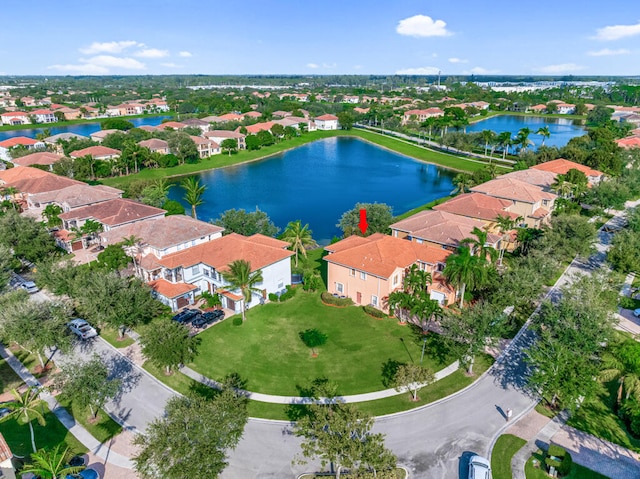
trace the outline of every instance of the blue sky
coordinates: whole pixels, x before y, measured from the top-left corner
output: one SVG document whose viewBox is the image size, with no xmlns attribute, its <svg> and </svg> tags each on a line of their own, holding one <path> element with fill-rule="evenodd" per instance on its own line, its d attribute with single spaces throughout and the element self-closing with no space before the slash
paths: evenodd
<svg viewBox="0 0 640 479">
<path fill-rule="evenodd" d="M 498 0 L 483 2 L 475 0 L 418 1 L 406 0 L 322 0 L 311 2 L 284 0 L 156 0 L 152 2 L 133 0 L 35 2 L 31 1 L 10 1 L 3 8 L 3 25 L 0 29 L 0 74 L 18 75 L 145 74 L 433 74 L 440 70 L 443 74 L 620 75 L 640 75 L 640 5 L 634 0 L 619 0 L 594 4 L 586 1 L 564 0 L 525 2 Z"/>
</svg>

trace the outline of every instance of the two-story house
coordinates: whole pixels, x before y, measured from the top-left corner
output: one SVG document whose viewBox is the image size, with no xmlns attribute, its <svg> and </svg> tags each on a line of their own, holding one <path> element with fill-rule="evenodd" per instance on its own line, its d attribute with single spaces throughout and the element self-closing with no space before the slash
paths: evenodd
<svg viewBox="0 0 640 479">
<path fill-rule="evenodd" d="M 0 159 L 7 161 L 11 161 L 11 149 L 20 146 L 30 150 L 44 149 L 45 145 L 42 141 L 22 136 L 9 138 L 0 142 Z"/>
<path fill-rule="evenodd" d="M 232 139 L 236 140 L 238 145 L 238 149 L 246 149 L 245 135 L 239 132 L 228 130 L 211 130 L 204 134 L 204 138 L 205 137 L 221 145 L 224 140 L 228 139 Z"/>
<path fill-rule="evenodd" d="M 314 119 L 317 130 L 338 130 L 338 117 L 334 115 L 328 114 L 324 114 Z"/>
<path fill-rule="evenodd" d="M 162 154 L 169 154 L 170 150 L 167 141 L 161 139 L 155 138 L 150 138 L 152 139 L 145 140 L 138 142 L 139 146 L 149 149 L 150 152 L 154 152 Z"/>
</svg>

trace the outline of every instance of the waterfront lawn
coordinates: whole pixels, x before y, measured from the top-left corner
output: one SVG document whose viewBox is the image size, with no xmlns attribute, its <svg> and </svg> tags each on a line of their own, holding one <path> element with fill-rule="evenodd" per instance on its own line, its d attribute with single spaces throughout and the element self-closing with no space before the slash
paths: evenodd
<svg viewBox="0 0 640 479">
<path fill-rule="evenodd" d="M 43 448 L 50 449 L 61 443 L 69 447 L 74 454 L 84 454 L 87 450 L 62 424 L 52 412 L 50 412 L 45 402 L 41 401 L 44 418 L 46 422 L 45 426 L 40 426 L 36 419 L 32 421 L 34 432 L 35 441 L 37 449 Z M 23 417 L 17 418 L 13 417 L 4 420 L 0 422 L 0 430 L 14 455 L 19 456 L 26 456 L 32 453 L 30 434 L 29 427 L 24 421 Z"/>
<path fill-rule="evenodd" d="M 84 427 L 101 443 L 106 441 L 117 435 L 122 431 L 122 427 L 107 414 L 104 410 L 100 409 L 97 416 L 96 420 L 90 420 L 91 413 L 88 408 L 83 409 L 74 404 L 73 400 L 63 394 L 56 397 L 61 406 L 65 408 L 74 418 L 74 419 Z"/>
<path fill-rule="evenodd" d="M 600 391 L 594 397 L 584 401 L 581 405 L 568 421 L 569 425 L 600 438 L 614 443 L 640 453 L 640 440 L 633 437 L 627 430 L 624 423 L 614 412 L 617 389 L 617 381 L 614 380 L 601 386 Z"/>
<path fill-rule="evenodd" d="M 491 466 L 493 479 L 512 479 L 511 462 L 514 455 L 525 445 L 527 441 L 514 435 L 508 434 L 504 434 L 499 437 L 496 442 L 493 449 L 491 459 Z"/>
<path fill-rule="evenodd" d="M 244 325 L 239 316 L 231 317 L 201 333 L 202 342 L 199 355 L 191 367 L 209 378 L 220 380 L 230 373 L 237 373 L 247 381 L 247 390 L 278 395 L 301 395 L 315 378 L 326 378 L 338 384 L 338 395 L 369 392 L 390 387 L 383 379 L 383 369 L 398 363 L 416 362 L 420 360 L 422 340 L 415 335 L 411 327 L 399 325 L 395 319 L 375 320 L 358 307 L 339 308 L 323 305 L 319 295 L 300 291 L 295 297 L 283 303 L 271 303 L 248 310 Z M 440 338 L 429 334 L 424 365 L 438 371 L 455 360 L 444 352 Z M 299 333 L 311 328 L 316 328 L 329 337 L 327 343 L 318 349 L 318 356 L 314 358 L 299 338 Z"/>
</svg>

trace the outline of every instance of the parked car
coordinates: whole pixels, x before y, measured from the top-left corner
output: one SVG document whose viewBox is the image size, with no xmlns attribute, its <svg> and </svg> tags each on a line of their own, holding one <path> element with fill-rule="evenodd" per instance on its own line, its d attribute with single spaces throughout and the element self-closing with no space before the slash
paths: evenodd
<svg viewBox="0 0 640 479">
<path fill-rule="evenodd" d="M 76 474 L 68 474 L 65 479 L 100 479 L 100 477 L 99 473 L 95 470 L 90 468 L 87 468 Z"/>
<path fill-rule="evenodd" d="M 29 293 L 30 294 L 36 293 L 40 290 L 39 289 L 33 281 L 25 281 L 18 286 L 23 289 Z"/>
<path fill-rule="evenodd" d="M 614 233 L 620 231 L 621 227 L 610 224 L 605 224 L 602 229 L 605 232 L 610 232 Z"/>
<path fill-rule="evenodd" d="M 0 403 L 0 419 L 1 419 L 11 414 L 12 410 L 11 408 L 7 407 L 10 403 Z"/>
<path fill-rule="evenodd" d="M 68 324 L 69 329 L 81 339 L 89 339 L 97 336 L 97 332 L 88 322 L 80 318 L 76 318 L 71 321 Z"/>
<path fill-rule="evenodd" d="M 187 324 L 193 320 L 202 313 L 198 310 L 194 309 L 186 309 L 173 316 L 173 320 L 181 324 Z"/>
<path fill-rule="evenodd" d="M 468 479 L 491 479 L 491 469 L 489 460 L 477 455 L 475 455 L 470 458 L 469 463 L 469 468 Z"/>
<path fill-rule="evenodd" d="M 215 311 L 210 311 L 203 313 L 200 317 L 193 320 L 192 323 L 193 327 L 202 328 L 208 324 L 218 321 L 224 318 L 225 314 L 223 310 L 213 310 Z"/>
<path fill-rule="evenodd" d="M 633 312 L 633 315 L 636 317 L 640 317 L 640 307 L 639 309 L 635 309 Z"/>
</svg>

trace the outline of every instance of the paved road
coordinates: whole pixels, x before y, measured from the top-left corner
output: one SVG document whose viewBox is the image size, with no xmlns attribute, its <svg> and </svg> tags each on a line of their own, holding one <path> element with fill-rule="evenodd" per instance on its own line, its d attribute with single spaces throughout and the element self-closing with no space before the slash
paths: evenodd
<svg viewBox="0 0 640 479">
<path fill-rule="evenodd" d="M 74 356 L 88 358 L 94 353 L 98 354 L 104 358 L 112 373 L 123 380 L 125 384 L 125 390 L 120 396 L 106 405 L 106 410 L 111 414 L 116 417 L 128 427 L 134 429 L 139 432 L 143 432 L 152 420 L 163 415 L 165 405 L 169 398 L 173 397 L 175 393 L 123 356 L 101 338 L 78 344 L 74 352 Z M 64 363 L 65 359 L 59 352 L 53 358 L 58 362 Z"/>
</svg>

